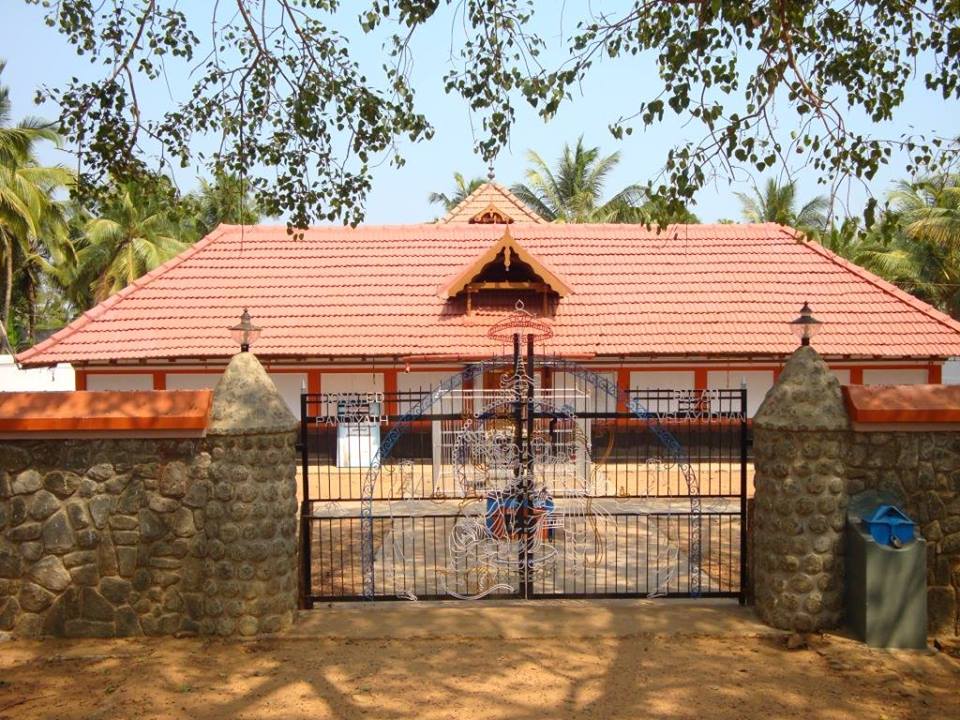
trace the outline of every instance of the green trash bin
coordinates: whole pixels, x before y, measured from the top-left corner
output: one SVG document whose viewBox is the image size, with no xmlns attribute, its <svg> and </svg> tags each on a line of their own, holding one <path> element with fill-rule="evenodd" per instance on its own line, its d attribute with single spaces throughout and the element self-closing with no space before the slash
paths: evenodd
<svg viewBox="0 0 960 720">
<path fill-rule="evenodd" d="M 910 533 L 912 522 L 900 508 L 901 502 L 888 494 L 867 491 L 851 497 L 848 509 L 846 531 L 845 586 L 846 620 L 854 634 L 869 646 L 881 648 L 926 649 L 927 630 L 926 544 L 914 527 Z M 889 531 L 885 531 L 884 523 L 890 523 Z"/>
</svg>

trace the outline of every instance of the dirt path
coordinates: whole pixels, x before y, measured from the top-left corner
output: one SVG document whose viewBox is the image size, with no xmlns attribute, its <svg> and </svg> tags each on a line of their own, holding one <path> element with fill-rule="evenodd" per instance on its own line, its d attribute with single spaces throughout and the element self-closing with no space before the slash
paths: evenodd
<svg viewBox="0 0 960 720">
<path fill-rule="evenodd" d="M 808 649 L 788 650 L 780 637 L 639 636 L 542 640 L 544 641 L 452 638 L 400 640 L 273 640 L 242 644 L 200 640 L 0 642 L 0 719 L 184 718 L 230 720 L 252 718 L 420 718 L 424 720 L 486 718 L 520 720 L 550 718 L 742 718 L 828 720 L 839 718 L 960 718 L 960 662 L 941 654 L 905 654 L 870 650 L 849 640 L 833 637 L 818 639 Z"/>
</svg>

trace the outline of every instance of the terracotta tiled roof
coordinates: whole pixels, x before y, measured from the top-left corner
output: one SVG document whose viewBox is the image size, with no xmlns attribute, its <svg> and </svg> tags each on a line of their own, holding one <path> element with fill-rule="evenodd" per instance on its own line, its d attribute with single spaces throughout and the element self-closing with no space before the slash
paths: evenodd
<svg viewBox="0 0 960 720">
<path fill-rule="evenodd" d="M 486 339 L 486 329 L 501 315 L 478 311 L 466 317 L 436 293 L 439 286 L 503 236 L 504 225 L 423 224 L 398 226 L 317 227 L 295 240 L 280 226 L 223 226 L 185 252 L 92 309 L 57 334 L 19 356 L 25 364 L 171 358 L 222 358 L 236 351 L 227 331 L 246 306 L 264 333 L 253 349 L 262 357 L 448 355 L 477 357 L 499 350 Z M 510 224 L 510 236 L 570 283 L 576 292 L 560 300 L 554 322 L 555 336 L 546 350 L 578 355 L 705 356 L 782 356 L 794 350 L 796 341 L 786 326 L 806 300 L 825 325 L 813 344 L 823 355 L 894 358 L 942 357 L 960 354 L 960 323 L 816 245 L 797 241 L 791 229 L 772 224 L 670 226 L 661 235 L 640 225 Z"/>
<path fill-rule="evenodd" d="M 475 217 L 491 207 L 495 208 L 515 222 L 523 222 L 546 223 L 544 219 L 528 207 L 506 188 L 496 183 L 487 182 L 477 188 L 442 218 L 438 222 L 442 224 L 470 224 Z"/>
</svg>

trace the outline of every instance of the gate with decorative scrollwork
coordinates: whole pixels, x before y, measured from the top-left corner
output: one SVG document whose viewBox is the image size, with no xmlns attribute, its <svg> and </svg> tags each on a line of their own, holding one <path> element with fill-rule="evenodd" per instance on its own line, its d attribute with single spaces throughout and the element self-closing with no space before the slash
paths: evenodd
<svg viewBox="0 0 960 720">
<path fill-rule="evenodd" d="M 360 599 L 474 599 L 494 597 L 743 597 L 745 573 L 745 515 L 748 480 L 746 390 L 620 389 L 613 378 L 560 358 L 535 354 L 535 345 L 548 329 L 514 321 L 494 332 L 507 333 L 513 352 L 473 364 L 434 387 L 391 393 L 303 394 L 301 402 L 301 542 L 302 602 Z"/>
</svg>

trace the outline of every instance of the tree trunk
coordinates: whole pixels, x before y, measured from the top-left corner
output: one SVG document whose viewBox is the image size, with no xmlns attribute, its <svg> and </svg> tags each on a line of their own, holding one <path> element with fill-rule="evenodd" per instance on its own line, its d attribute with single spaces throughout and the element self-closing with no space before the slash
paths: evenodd
<svg viewBox="0 0 960 720">
<path fill-rule="evenodd" d="M 33 277 L 28 277 L 26 285 L 26 293 L 28 316 L 27 339 L 27 345 L 32 347 L 35 343 L 35 333 L 37 314 L 36 310 L 37 292 L 36 283 Z"/>
<path fill-rule="evenodd" d="M 6 243 L 5 282 L 5 286 L 3 312 L 3 325 L 6 330 L 9 324 L 12 299 L 13 267 L 13 254 L 10 242 Z"/>
</svg>

